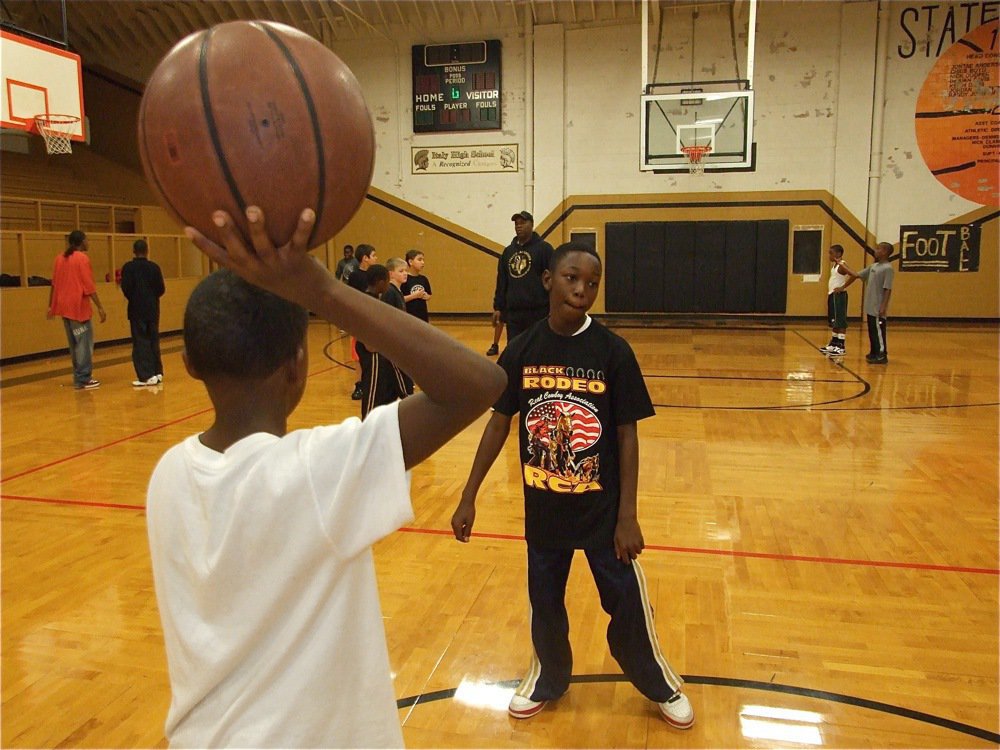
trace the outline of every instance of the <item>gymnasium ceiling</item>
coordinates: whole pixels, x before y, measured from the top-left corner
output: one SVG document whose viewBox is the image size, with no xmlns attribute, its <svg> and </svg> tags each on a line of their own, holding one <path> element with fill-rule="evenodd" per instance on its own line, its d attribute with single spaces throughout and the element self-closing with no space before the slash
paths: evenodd
<svg viewBox="0 0 1000 750">
<path fill-rule="evenodd" d="M 294 26 L 333 47 L 341 41 L 396 38 L 405 27 L 429 44 L 465 41 L 480 28 L 495 32 L 524 28 L 526 21 L 535 24 L 561 23 L 569 26 L 639 22 L 642 9 L 641 0 L 65 0 L 68 47 L 82 56 L 85 67 L 143 85 L 160 58 L 178 41 L 190 33 L 221 22 L 240 19 L 272 20 Z M 0 0 L 0 21 L 9 29 L 11 24 L 55 40 L 63 40 L 62 2 L 58 0 Z M 662 0 L 662 6 L 678 9 L 682 7 L 739 4 L 741 0 Z"/>
</svg>

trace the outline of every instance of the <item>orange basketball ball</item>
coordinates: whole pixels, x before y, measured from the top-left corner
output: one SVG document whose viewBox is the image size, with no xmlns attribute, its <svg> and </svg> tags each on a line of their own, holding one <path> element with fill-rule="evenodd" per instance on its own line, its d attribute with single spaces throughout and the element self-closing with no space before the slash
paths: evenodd
<svg viewBox="0 0 1000 750">
<path fill-rule="evenodd" d="M 194 33 L 178 43 L 156 67 L 141 100 L 138 129 L 140 155 L 147 179 L 163 205 L 181 224 L 193 226 L 215 242 L 221 237 L 210 216 L 220 208 L 231 214 L 243 232 L 248 236 L 245 208 L 255 204 L 264 210 L 269 237 L 278 247 L 290 239 L 303 208 L 314 208 L 317 216 L 309 248 L 325 243 L 349 221 L 366 195 L 373 171 L 375 147 L 372 122 L 358 81 L 340 58 L 311 36 L 287 26 L 266 21 L 235 21 Z"/>
</svg>

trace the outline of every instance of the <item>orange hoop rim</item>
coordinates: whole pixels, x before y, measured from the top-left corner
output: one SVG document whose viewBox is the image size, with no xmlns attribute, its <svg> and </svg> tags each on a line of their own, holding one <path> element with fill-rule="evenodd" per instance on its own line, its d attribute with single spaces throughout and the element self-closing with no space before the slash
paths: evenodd
<svg viewBox="0 0 1000 750">
<path fill-rule="evenodd" d="M 686 155 L 691 163 L 699 163 L 703 157 L 711 152 L 712 150 L 711 146 L 705 145 L 692 145 L 690 146 L 682 146 L 680 150 Z"/>
<path fill-rule="evenodd" d="M 47 154 L 72 154 L 72 148 L 71 144 L 73 127 L 82 120 L 79 116 L 60 114 L 38 114 L 34 116 L 35 131 L 43 137 Z"/>
<path fill-rule="evenodd" d="M 38 127 L 47 127 L 63 125 L 72 125 L 80 122 L 80 117 L 75 115 L 55 114 L 37 114 L 32 117 Z"/>
</svg>

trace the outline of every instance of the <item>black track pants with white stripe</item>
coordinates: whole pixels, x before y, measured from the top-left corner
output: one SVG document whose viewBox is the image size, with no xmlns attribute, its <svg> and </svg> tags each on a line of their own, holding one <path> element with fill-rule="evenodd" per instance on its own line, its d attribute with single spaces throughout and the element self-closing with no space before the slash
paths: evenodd
<svg viewBox="0 0 1000 750">
<path fill-rule="evenodd" d="M 616 559 L 613 545 L 606 548 L 585 550 L 604 610 L 611 616 L 607 636 L 611 652 L 626 676 L 644 696 L 656 702 L 665 701 L 681 687 L 683 681 L 667 662 L 660 649 L 653 622 L 653 614 L 646 593 L 645 578 L 637 560 L 628 565 Z M 531 666 L 517 690 L 518 695 L 538 701 L 556 699 L 567 690 L 572 672 L 572 654 L 569 639 L 569 623 L 564 599 L 567 581 L 574 550 L 541 548 L 528 545 L 528 580 L 532 642 L 534 650 Z"/>
<path fill-rule="evenodd" d="M 876 357 L 887 356 L 887 318 L 869 315 L 867 317 L 868 332 L 870 341 L 870 349 L 869 356 Z"/>
</svg>

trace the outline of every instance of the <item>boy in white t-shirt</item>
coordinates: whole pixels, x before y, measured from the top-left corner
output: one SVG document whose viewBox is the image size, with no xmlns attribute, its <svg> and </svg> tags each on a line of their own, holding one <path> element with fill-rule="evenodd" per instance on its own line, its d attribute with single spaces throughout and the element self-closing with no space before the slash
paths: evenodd
<svg viewBox="0 0 1000 750">
<path fill-rule="evenodd" d="M 402 744 L 370 546 L 412 518 L 407 470 L 426 458 L 489 407 L 505 386 L 505 374 L 497 366 L 409 315 L 347 288 L 307 253 L 306 244 L 316 216 L 307 208 L 289 244 L 276 250 L 268 240 L 261 209 L 250 206 L 251 247 L 247 248 L 227 213 L 212 215 L 226 241 L 223 249 L 189 227 L 185 232 L 204 253 L 225 268 L 205 278 L 191 294 L 184 320 L 184 363 L 191 376 L 203 381 L 216 412 L 212 426 L 167 451 L 155 469 L 149 485 L 147 511 L 152 564 L 167 653 L 172 699 L 165 730 L 172 747 L 398 747 Z M 303 395 L 307 373 L 307 310 L 357 336 L 407 368 L 422 388 L 414 397 L 373 410 L 365 422 L 352 418 L 340 424 L 287 432 L 287 419 Z"/>
</svg>

